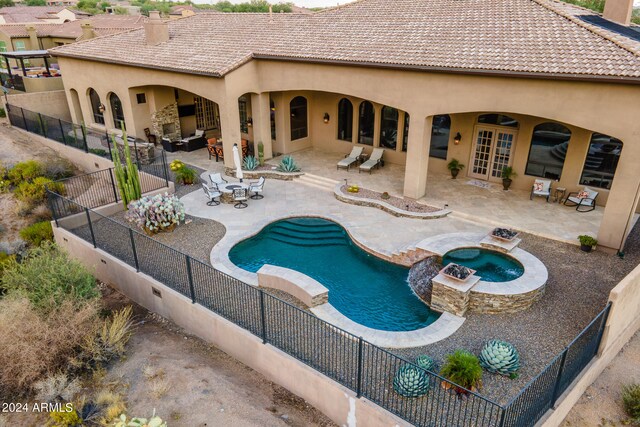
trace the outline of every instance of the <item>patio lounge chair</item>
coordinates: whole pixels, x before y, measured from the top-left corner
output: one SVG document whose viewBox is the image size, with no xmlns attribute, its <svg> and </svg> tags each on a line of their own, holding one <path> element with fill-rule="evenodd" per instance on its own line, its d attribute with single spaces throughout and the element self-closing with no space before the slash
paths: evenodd
<svg viewBox="0 0 640 427">
<path fill-rule="evenodd" d="M 249 185 L 249 190 L 252 194 L 253 193 L 250 197 L 252 199 L 261 199 L 264 197 L 262 194 L 264 188 L 265 178 L 261 176 L 257 182 L 250 182 Z"/>
<path fill-rule="evenodd" d="M 588 212 L 594 210 L 596 205 L 596 200 L 598 192 L 586 187 L 581 191 L 579 192 L 571 192 L 567 197 L 564 202 L 565 205 L 570 206 L 576 206 L 576 210 L 579 212 Z"/>
<path fill-rule="evenodd" d="M 533 182 L 532 189 L 530 195 L 530 200 L 532 200 L 534 196 L 538 196 L 545 197 L 548 203 L 551 193 L 551 189 L 552 181 L 544 179 L 535 179 L 534 184 Z"/>
<path fill-rule="evenodd" d="M 182 146 L 182 150 L 189 152 L 205 147 L 207 142 L 204 135 L 206 131 L 197 128 L 194 135 L 181 139 Z"/>
<path fill-rule="evenodd" d="M 224 179 L 220 173 L 212 173 L 208 175 L 212 184 L 212 185 L 216 185 L 216 186 L 228 183 L 228 181 Z"/>
<path fill-rule="evenodd" d="M 352 148 L 351 152 L 345 156 L 345 158 L 341 160 L 337 163 L 337 169 L 344 168 L 349 169 L 351 165 L 358 161 L 359 157 L 361 156 L 363 151 L 363 147 L 356 147 L 358 146 Z"/>
<path fill-rule="evenodd" d="M 248 190 L 245 188 L 236 188 L 234 189 L 233 190 L 233 199 L 236 203 L 234 204 L 234 208 L 242 209 L 247 207 L 249 205 L 245 202 L 248 200 Z"/>
<path fill-rule="evenodd" d="M 204 183 L 202 183 L 203 190 L 205 194 L 209 200 L 207 203 L 208 206 L 216 206 L 220 204 L 220 201 L 214 199 L 221 197 L 222 193 L 219 190 L 216 184 L 215 184 L 210 188 Z"/>
<path fill-rule="evenodd" d="M 367 171 L 371 174 L 371 170 L 375 167 L 380 167 L 382 161 L 382 157 L 385 151 L 381 148 L 374 148 L 372 153 L 369 159 L 362 164 L 361 164 L 359 168 L 359 172 L 363 171 Z"/>
</svg>

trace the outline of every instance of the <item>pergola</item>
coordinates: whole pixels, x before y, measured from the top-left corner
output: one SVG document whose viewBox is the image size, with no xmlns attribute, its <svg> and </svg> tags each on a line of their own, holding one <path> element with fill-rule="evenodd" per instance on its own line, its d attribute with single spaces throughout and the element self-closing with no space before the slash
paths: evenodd
<svg viewBox="0 0 640 427">
<path fill-rule="evenodd" d="M 49 64 L 48 59 L 50 55 L 47 50 L 33 50 L 31 51 L 22 51 L 4 52 L 0 53 L 4 58 L 6 62 L 9 77 L 12 77 L 11 68 L 9 61 L 9 59 L 14 59 L 20 62 L 21 68 L 25 77 L 27 75 L 24 63 L 24 59 L 43 59 L 48 74 L 50 74 Z"/>
</svg>

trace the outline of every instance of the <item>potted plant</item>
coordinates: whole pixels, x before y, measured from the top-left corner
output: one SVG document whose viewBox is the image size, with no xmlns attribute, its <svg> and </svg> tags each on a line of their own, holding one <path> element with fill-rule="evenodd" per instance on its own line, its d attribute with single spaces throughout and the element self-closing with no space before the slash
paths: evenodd
<svg viewBox="0 0 640 427">
<path fill-rule="evenodd" d="M 482 386 L 482 369 L 478 357 L 467 351 L 463 350 L 457 350 L 452 354 L 448 355 L 445 362 L 440 371 L 440 375 L 449 381 L 442 381 L 442 387 L 446 389 L 453 388 L 459 394 L 468 394 L 467 390 L 475 391 Z"/>
<path fill-rule="evenodd" d="M 465 165 L 461 164 L 458 160 L 454 158 L 447 164 L 447 168 L 451 171 L 452 179 L 456 179 L 457 176 L 459 172 L 463 169 L 464 169 Z"/>
<path fill-rule="evenodd" d="M 516 177 L 518 175 L 517 174 L 511 166 L 505 166 L 502 170 L 502 174 L 501 174 L 503 186 L 503 188 L 506 192 L 508 190 L 512 182 L 512 178 Z"/>
<path fill-rule="evenodd" d="M 587 235 L 580 235 L 579 234 L 578 239 L 581 245 L 581 250 L 587 252 L 591 252 L 592 248 L 597 245 L 597 241 L 594 237 Z"/>
<path fill-rule="evenodd" d="M 381 198 L 385 200 L 391 199 L 390 198 L 390 196 L 388 192 L 384 192 L 381 194 Z"/>
</svg>

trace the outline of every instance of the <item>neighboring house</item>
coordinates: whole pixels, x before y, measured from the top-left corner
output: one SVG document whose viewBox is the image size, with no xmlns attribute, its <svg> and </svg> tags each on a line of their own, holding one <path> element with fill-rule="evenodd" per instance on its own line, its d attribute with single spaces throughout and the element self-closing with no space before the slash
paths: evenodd
<svg viewBox="0 0 640 427">
<path fill-rule="evenodd" d="M 29 23 L 61 23 L 78 19 L 82 17 L 90 16 L 89 14 L 79 11 L 73 11 L 63 6 L 12 6 L 10 7 L 4 7 L 0 8 L 0 24 Z"/>
<path fill-rule="evenodd" d="M 75 6 L 78 2 L 78 0 L 46 0 L 47 6 Z"/>
<path fill-rule="evenodd" d="M 132 15 L 134 16 L 141 15 L 141 8 L 138 6 L 134 6 L 126 4 L 116 4 L 105 8 L 105 12 L 108 14 L 117 14 L 118 9 L 125 11 L 127 15 Z"/>
<path fill-rule="evenodd" d="M 336 161 L 358 144 L 370 152 L 373 147 L 384 148 L 384 161 L 404 165 L 404 195 L 413 199 L 423 197 L 429 184 L 427 172 L 447 174 L 447 163 L 455 158 L 468 165 L 461 175 L 480 181 L 500 181 L 502 168 L 511 165 L 518 174 L 512 187 L 529 190 L 535 178 L 547 178 L 571 192 L 589 186 L 598 190 L 598 203 L 605 206 L 598 236 L 599 246 L 618 248 L 630 230 L 629 224 L 638 204 L 640 184 L 640 41 L 627 33 L 632 0 L 608 0 L 604 16 L 555 0 L 511 0 L 483 2 L 480 8 L 457 0 L 363 0 L 312 14 L 283 14 L 199 13 L 191 17 L 163 22 L 157 13 L 140 29 L 52 49 L 62 70 L 65 89 L 74 121 L 102 130 L 115 131 L 124 122 L 130 135 L 144 137 L 146 127 L 159 137 L 175 138 L 188 135 L 198 128 L 222 136 L 225 153 L 244 139 L 264 144 L 265 157 L 310 148 L 336 152 Z M 233 156 L 224 156 L 228 166 L 233 166 Z"/>
<path fill-rule="evenodd" d="M 193 6 L 189 5 L 179 5 L 177 6 L 172 6 L 170 10 L 170 18 L 173 19 L 185 17 L 192 16 L 196 14 L 196 10 Z"/>
</svg>

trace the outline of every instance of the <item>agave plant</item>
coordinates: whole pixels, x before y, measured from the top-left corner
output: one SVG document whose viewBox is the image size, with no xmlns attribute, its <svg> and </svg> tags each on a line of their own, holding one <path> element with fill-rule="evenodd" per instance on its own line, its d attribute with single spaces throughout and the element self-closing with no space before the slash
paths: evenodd
<svg viewBox="0 0 640 427">
<path fill-rule="evenodd" d="M 393 382 L 394 390 L 399 394 L 406 397 L 419 397 L 425 395 L 430 388 L 429 377 L 427 373 L 414 365 L 406 364 L 401 366 L 395 374 Z"/>
<path fill-rule="evenodd" d="M 518 353 L 514 346 L 507 342 L 499 340 L 492 340 L 487 342 L 481 351 L 479 358 L 480 364 L 483 368 L 490 372 L 508 376 L 512 376 L 516 374 L 520 366 L 520 358 Z"/>
<path fill-rule="evenodd" d="M 298 172 L 301 170 L 300 169 L 296 164 L 294 160 L 291 156 L 285 156 L 281 161 L 277 168 L 278 171 L 283 172 Z"/>
<path fill-rule="evenodd" d="M 252 171 L 256 169 L 258 165 L 258 160 L 253 156 L 248 156 L 244 158 L 243 163 L 243 169 L 245 170 Z"/>
<path fill-rule="evenodd" d="M 426 355 L 421 355 L 416 358 L 416 359 L 415 363 L 421 368 L 432 372 L 436 372 L 437 366 L 434 360 L 430 356 Z"/>
</svg>

